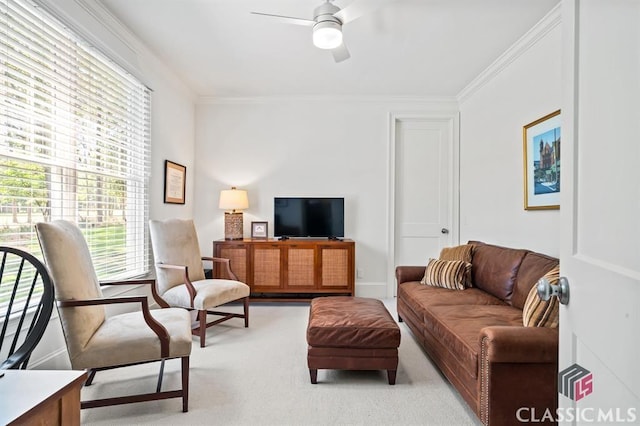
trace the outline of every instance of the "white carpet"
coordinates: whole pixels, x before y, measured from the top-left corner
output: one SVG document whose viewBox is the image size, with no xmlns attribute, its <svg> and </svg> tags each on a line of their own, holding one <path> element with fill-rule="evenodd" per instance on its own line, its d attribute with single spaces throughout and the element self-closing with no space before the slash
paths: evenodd
<svg viewBox="0 0 640 426">
<path fill-rule="evenodd" d="M 181 399 L 175 399 L 82 410 L 82 424 L 286 425 L 474 425 L 479 423 L 469 408 L 428 359 L 416 342 L 405 324 L 401 324 L 401 345 L 399 349 L 399 364 L 396 385 L 389 386 L 385 371 L 346 371 L 318 370 L 318 384 L 311 385 L 306 362 L 306 343 L 305 336 L 309 306 L 303 303 L 286 304 L 254 303 L 250 309 L 250 328 L 246 329 L 239 318 L 208 329 L 207 347 L 201 349 L 195 336 L 191 359 L 189 413 L 181 413 Z M 124 393 L 153 391 L 159 364 L 155 363 L 98 373 L 92 386 L 83 389 L 83 399 L 119 395 Z M 179 360 L 167 361 L 163 390 L 179 388 Z M 396 319 L 395 300 L 386 300 L 385 305 Z"/>
</svg>

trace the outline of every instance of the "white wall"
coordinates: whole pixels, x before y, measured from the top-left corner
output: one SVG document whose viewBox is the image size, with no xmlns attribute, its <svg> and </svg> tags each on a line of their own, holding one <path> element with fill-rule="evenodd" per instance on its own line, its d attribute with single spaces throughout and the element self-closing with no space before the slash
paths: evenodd
<svg viewBox="0 0 640 426">
<path fill-rule="evenodd" d="M 245 237 L 250 235 L 250 221 L 269 221 L 269 235 L 273 236 L 273 198 L 277 196 L 336 196 L 345 198 L 345 236 L 356 241 L 356 267 L 364 272 L 356 282 L 356 294 L 385 296 L 387 283 L 388 224 L 389 144 L 390 112 L 429 113 L 451 107 L 452 101 L 444 102 L 421 100 L 319 98 L 276 98 L 224 100 L 203 99 L 196 108 L 196 191 L 198 195 L 194 209 L 202 253 L 211 253 L 213 240 L 225 237 L 223 212 L 217 208 L 219 191 L 233 185 L 248 191 L 250 207 L 244 214 Z"/>
<path fill-rule="evenodd" d="M 505 57 L 496 63 L 492 69 L 465 91 L 460 103 L 461 143 L 460 209 L 461 213 L 460 228 L 461 241 L 479 240 L 512 247 L 526 248 L 559 257 L 559 210 L 524 211 L 523 174 L 523 126 L 559 109 L 561 105 L 561 26 L 559 22 L 559 10 L 555 9 Z"/>
<path fill-rule="evenodd" d="M 193 97 L 177 82 L 153 71 L 160 65 L 155 60 L 143 61 L 142 67 L 145 74 L 150 77 L 150 85 L 154 90 L 152 94 L 151 129 L 152 146 L 151 151 L 150 206 L 150 219 L 181 218 L 185 219 L 192 218 L 195 196 L 195 187 L 194 183 L 195 171 L 195 124 L 195 102 Z M 185 205 L 164 204 L 164 175 L 165 159 L 186 166 L 186 176 Z"/>
</svg>

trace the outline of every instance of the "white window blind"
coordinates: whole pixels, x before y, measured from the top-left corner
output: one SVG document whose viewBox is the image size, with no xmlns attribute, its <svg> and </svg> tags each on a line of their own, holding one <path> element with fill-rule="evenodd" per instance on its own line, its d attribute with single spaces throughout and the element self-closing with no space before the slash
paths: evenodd
<svg viewBox="0 0 640 426">
<path fill-rule="evenodd" d="M 148 222 L 148 184 L 150 168 L 150 93 L 143 84 L 87 44 L 58 21 L 28 0 L 0 0 L 0 244 L 21 248 L 41 258 L 34 226 L 36 222 L 63 219 L 77 223 L 86 237 L 99 279 L 121 279 L 143 274 L 149 271 Z M 0 312 L 3 294 L 0 286 Z"/>
</svg>

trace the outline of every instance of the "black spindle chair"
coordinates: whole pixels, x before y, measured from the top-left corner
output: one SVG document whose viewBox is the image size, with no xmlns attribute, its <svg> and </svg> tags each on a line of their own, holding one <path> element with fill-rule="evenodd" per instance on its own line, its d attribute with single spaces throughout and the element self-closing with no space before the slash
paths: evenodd
<svg viewBox="0 0 640 426">
<path fill-rule="evenodd" d="M 48 324 L 53 309 L 54 291 L 51 279 L 45 266 L 34 256 L 20 249 L 0 245 L 0 360 L 4 360 L 0 365 L 0 370 L 7 369 L 26 369 L 29 360 L 32 352 L 39 342 Z"/>
</svg>

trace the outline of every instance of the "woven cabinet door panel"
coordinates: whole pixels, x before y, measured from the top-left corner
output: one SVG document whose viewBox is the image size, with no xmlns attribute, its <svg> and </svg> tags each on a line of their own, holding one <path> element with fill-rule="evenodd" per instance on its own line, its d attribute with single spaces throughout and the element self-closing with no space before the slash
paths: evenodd
<svg viewBox="0 0 640 426">
<path fill-rule="evenodd" d="M 281 287 L 282 279 L 282 275 L 281 260 L 282 256 L 281 249 L 276 246 L 268 246 L 264 247 L 255 245 L 253 251 L 253 287 L 257 290 L 262 287 L 272 289 Z"/>
<path fill-rule="evenodd" d="M 288 256 L 287 271 L 287 287 L 301 288 L 304 287 L 315 288 L 315 249 L 313 245 L 309 246 L 289 247 L 287 252 Z"/>
<path fill-rule="evenodd" d="M 343 248 L 332 248 L 322 247 L 321 250 L 322 261 L 321 280 L 320 284 L 322 288 L 328 287 L 339 288 L 349 288 L 349 253 L 347 249 Z"/>
<path fill-rule="evenodd" d="M 233 273 L 237 276 L 239 281 L 247 283 L 247 248 L 244 246 L 240 246 L 236 247 L 232 246 L 230 247 L 221 247 L 219 251 L 219 257 L 225 258 L 230 260 L 230 267 Z M 218 278 L 230 279 L 225 268 L 220 267 L 220 272 Z"/>
</svg>

